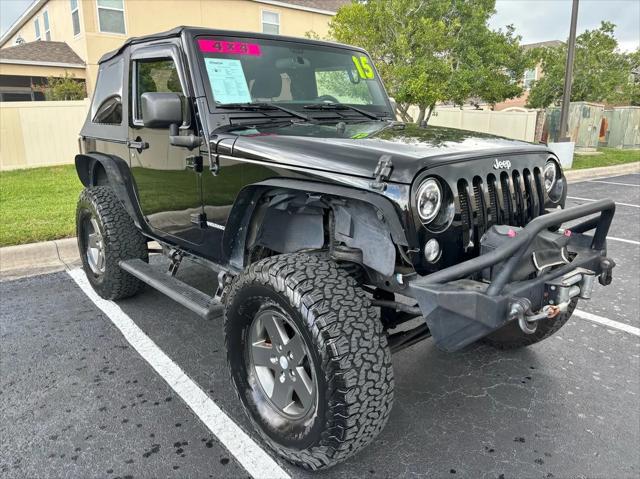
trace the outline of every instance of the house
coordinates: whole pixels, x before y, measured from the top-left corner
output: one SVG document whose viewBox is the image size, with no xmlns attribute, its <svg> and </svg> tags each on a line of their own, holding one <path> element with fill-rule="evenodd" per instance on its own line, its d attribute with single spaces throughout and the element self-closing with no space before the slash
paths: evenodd
<svg viewBox="0 0 640 479">
<path fill-rule="evenodd" d="M 48 41 L 38 42 L 22 43 L 11 47 L 0 49 L 0 101 L 31 101 L 44 100 L 42 89 L 46 84 L 49 77 L 58 77 L 71 76 L 80 81 L 84 81 L 86 64 L 65 42 Z"/>
<path fill-rule="evenodd" d="M 351 0 L 81 0 L 36 0 L 0 39 L 0 85 L 7 85 L 6 98 L 11 99 L 12 91 L 22 94 L 21 99 L 38 99 L 35 90 L 28 91 L 33 80 L 49 76 L 64 76 L 65 71 L 85 81 L 88 95 L 92 93 L 98 70 L 98 61 L 103 54 L 117 48 L 128 38 L 166 30 L 181 25 L 202 26 L 231 30 L 252 31 L 295 36 L 302 36 L 312 31 L 321 36 L 328 34 L 329 21 L 339 8 Z"/>
<path fill-rule="evenodd" d="M 515 110 L 524 110 L 526 105 L 530 89 L 534 81 L 539 80 L 544 74 L 540 64 L 538 64 L 532 69 L 525 70 L 522 80 L 523 94 L 515 98 L 506 100 L 495 105 L 494 110 L 499 111 L 508 109 Z M 537 48 L 554 48 L 563 44 L 563 42 L 556 40 L 527 44 L 521 46 L 526 50 L 531 50 Z"/>
</svg>

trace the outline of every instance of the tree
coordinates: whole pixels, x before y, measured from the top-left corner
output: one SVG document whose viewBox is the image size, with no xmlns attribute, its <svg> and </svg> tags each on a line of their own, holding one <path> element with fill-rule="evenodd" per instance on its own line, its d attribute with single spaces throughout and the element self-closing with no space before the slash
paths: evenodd
<svg viewBox="0 0 640 479">
<path fill-rule="evenodd" d="M 419 109 L 418 123 L 428 118 L 437 102 L 446 101 L 461 105 L 470 97 L 479 97 L 491 103 L 518 96 L 522 91 L 517 81 L 531 62 L 519 45 L 519 38 L 510 26 L 506 32 L 489 30 L 487 21 L 495 11 L 495 0 L 369 0 L 365 2 L 355 2 L 340 9 L 330 24 L 330 36 L 339 41 L 364 47 L 371 55 L 390 93 L 398 101 L 399 111 L 404 120 L 409 120 L 407 109 L 409 105 L 417 105 Z"/>
<path fill-rule="evenodd" d="M 49 77 L 47 81 L 47 85 L 41 88 L 44 92 L 46 100 L 50 101 L 71 100 L 80 100 L 86 98 L 86 93 L 84 83 L 75 79 L 75 77 L 65 72 L 64 77 Z"/>
<path fill-rule="evenodd" d="M 608 22 L 602 22 L 599 28 L 585 31 L 576 38 L 576 42 L 571 101 L 588 101 L 597 102 L 637 104 L 640 96 L 638 82 L 633 80 L 632 71 L 640 65 L 640 50 L 627 54 L 619 51 L 617 41 L 614 36 L 615 24 Z M 534 108 L 545 108 L 550 105 L 559 103 L 562 97 L 567 49 L 566 44 L 558 47 L 537 49 L 532 53 L 539 59 L 544 75 L 532 84 L 527 106 Z"/>
</svg>

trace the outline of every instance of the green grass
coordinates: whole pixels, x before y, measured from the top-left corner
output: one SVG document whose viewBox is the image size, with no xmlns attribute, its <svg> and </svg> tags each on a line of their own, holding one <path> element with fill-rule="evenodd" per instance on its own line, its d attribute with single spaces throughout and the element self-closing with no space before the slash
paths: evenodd
<svg viewBox="0 0 640 479">
<path fill-rule="evenodd" d="M 640 161 L 640 150 L 626 150 L 611 148 L 599 148 L 598 151 L 603 153 L 598 155 L 583 155 L 575 154 L 572 169 L 583 169 L 588 168 L 608 166 Z"/>
<path fill-rule="evenodd" d="M 56 239 L 75 236 L 75 207 L 82 185 L 78 179 L 73 165 L 0 172 L 0 246 L 4 246 Z"/>
<path fill-rule="evenodd" d="M 5 246 L 51 240 L 75 236 L 75 208 L 82 185 L 78 179 L 73 165 L 0 172 L 0 246 Z M 199 201 L 195 174 L 190 171 L 147 170 L 135 167 L 134 173 L 141 195 L 141 202 L 145 213 L 149 214 L 160 211 L 179 210 L 195 206 Z M 220 176 L 215 177 L 205 171 L 203 178 L 206 204 L 216 206 L 231 204 L 243 185 L 256 182 L 274 176 L 272 171 L 259 165 L 238 165 L 223 166 Z"/>
</svg>

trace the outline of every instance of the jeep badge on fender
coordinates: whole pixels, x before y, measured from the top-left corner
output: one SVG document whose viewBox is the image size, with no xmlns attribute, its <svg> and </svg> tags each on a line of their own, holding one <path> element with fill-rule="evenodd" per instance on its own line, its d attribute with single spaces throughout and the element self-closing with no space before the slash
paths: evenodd
<svg viewBox="0 0 640 479">
<path fill-rule="evenodd" d="M 224 332 L 228 366 L 240 401 L 257 434 L 272 451 L 291 462 L 312 469 L 327 468 L 351 456 L 376 438 L 389 418 L 394 396 L 393 353 L 430 337 L 444 351 L 456 351 L 478 340 L 502 349 L 526 347 L 550 336 L 569 320 L 579 299 L 589 299 L 595 279 L 609 285 L 614 263 L 607 255 L 605 240 L 616 206 L 606 199 L 563 210 L 568 185 L 557 157 L 545 146 L 459 130 L 399 123 L 370 56 L 360 48 L 320 41 L 265 34 L 221 31 L 204 28 L 180 27 L 169 31 L 131 39 L 101 58 L 95 92 L 81 134 L 81 152 L 75 158 L 78 175 L 83 184 L 76 215 L 78 245 L 87 278 L 100 297 L 115 300 L 139 294 L 145 282 L 203 318 L 214 319 Z M 215 271 L 218 281 L 197 290 L 175 276 L 183 260 L 194 261 Z M 170 265 L 167 275 L 149 255 L 166 254 Z M 566 235 L 561 224 L 589 217 L 574 224 Z M 340 82 L 326 72 L 339 73 Z"/>
</svg>

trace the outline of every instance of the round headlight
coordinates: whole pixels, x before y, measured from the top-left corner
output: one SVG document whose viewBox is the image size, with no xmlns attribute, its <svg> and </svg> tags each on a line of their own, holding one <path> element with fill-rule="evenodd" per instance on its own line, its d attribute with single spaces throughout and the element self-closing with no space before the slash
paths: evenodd
<svg viewBox="0 0 640 479">
<path fill-rule="evenodd" d="M 433 178 L 429 178 L 422 183 L 419 188 L 417 194 L 417 208 L 419 216 L 423 222 L 428 223 L 432 221 L 437 216 L 442 204 L 442 191 L 438 182 L 438 181 Z"/>
<path fill-rule="evenodd" d="M 544 184 L 546 192 L 548 193 L 552 190 L 556 183 L 557 179 L 557 166 L 554 160 L 548 160 L 544 168 Z"/>
</svg>

